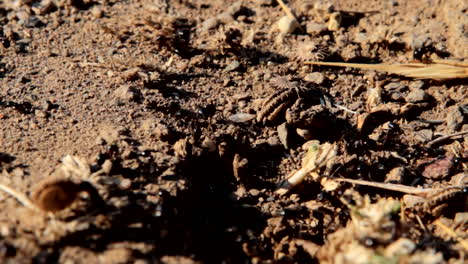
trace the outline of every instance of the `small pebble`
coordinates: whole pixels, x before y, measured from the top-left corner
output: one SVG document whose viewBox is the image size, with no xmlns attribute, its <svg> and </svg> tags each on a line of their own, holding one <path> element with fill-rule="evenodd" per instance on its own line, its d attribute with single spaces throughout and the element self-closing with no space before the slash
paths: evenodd
<svg viewBox="0 0 468 264">
<path fill-rule="evenodd" d="M 220 21 L 217 17 L 212 17 L 206 20 L 202 23 L 202 28 L 201 26 L 202 31 L 208 31 L 208 30 L 216 28 L 219 25 Z"/>
<path fill-rule="evenodd" d="M 420 89 L 415 89 L 411 91 L 410 92 L 405 98 L 407 102 L 411 103 L 415 103 L 427 101 L 430 97 L 424 90 Z"/>
<path fill-rule="evenodd" d="M 325 79 L 325 76 L 320 72 L 315 72 L 307 74 L 304 78 L 305 81 L 312 82 L 319 85 L 323 83 Z"/>
<path fill-rule="evenodd" d="M 124 179 L 120 181 L 119 186 L 122 190 L 125 190 L 130 188 L 131 186 L 131 180 L 129 179 Z"/>
<path fill-rule="evenodd" d="M 103 12 L 102 9 L 96 6 L 93 9 L 92 7 L 91 14 L 96 18 L 101 18 L 103 16 Z"/>
<path fill-rule="evenodd" d="M 309 129 L 305 129 L 297 128 L 296 131 L 297 134 L 302 138 L 306 140 L 311 140 L 313 136 L 312 135 L 311 131 Z"/>
<path fill-rule="evenodd" d="M 277 26 L 280 32 L 285 35 L 294 32 L 299 26 L 299 24 L 297 20 L 288 16 L 284 16 L 278 21 Z"/>
<path fill-rule="evenodd" d="M 201 144 L 202 148 L 204 148 L 211 152 L 215 151 L 217 147 L 216 144 L 216 142 L 214 140 L 207 137 L 208 138 L 205 138 Z"/>
<path fill-rule="evenodd" d="M 244 113 L 239 113 L 232 115 L 227 118 L 230 121 L 236 123 L 242 123 L 250 121 L 254 119 L 255 119 L 256 115 L 252 114 Z"/>
<path fill-rule="evenodd" d="M 249 192 L 250 195 L 256 197 L 254 196 L 258 196 L 260 193 L 261 192 L 257 189 L 250 189 Z"/>
<path fill-rule="evenodd" d="M 283 146 L 287 149 L 289 148 L 289 138 L 288 140 L 289 133 L 287 125 L 287 123 L 283 123 L 277 127 L 278 136 Z"/>
<path fill-rule="evenodd" d="M 35 112 L 35 116 L 42 118 L 46 118 L 48 116 L 47 112 L 46 112 L 42 110 L 36 109 Z"/>
<path fill-rule="evenodd" d="M 318 23 L 311 21 L 307 23 L 306 28 L 307 33 L 313 35 L 319 35 L 327 30 L 327 26 L 323 24 Z"/>
<path fill-rule="evenodd" d="M 141 95 L 140 91 L 136 88 L 128 85 L 122 85 L 114 91 L 114 94 L 118 100 L 123 101 L 127 101 L 129 102 L 138 100 L 141 96 Z"/>
<path fill-rule="evenodd" d="M 236 60 L 232 61 L 225 69 L 226 72 L 229 72 L 237 70 L 240 66 L 240 62 Z"/>
<path fill-rule="evenodd" d="M 330 19 L 329 19 L 327 27 L 328 27 L 328 30 L 332 31 L 336 31 L 340 28 L 342 20 L 342 16 L 341 16 L 340 12 L 335 12 L 330 15 Z"/>
<path fill-rule="evenodd" d="M 461 127 L 464 123 L 466 123 L 465 119 L 466 119 L 458 105 L 454 105 L 456 106 L 452 106 L 447 109 L 447 115 L 445 119 L 445 121 L 447 125 L 447 130 L 449 133 L 453 133 L 459 131 Z"/>
</svg>

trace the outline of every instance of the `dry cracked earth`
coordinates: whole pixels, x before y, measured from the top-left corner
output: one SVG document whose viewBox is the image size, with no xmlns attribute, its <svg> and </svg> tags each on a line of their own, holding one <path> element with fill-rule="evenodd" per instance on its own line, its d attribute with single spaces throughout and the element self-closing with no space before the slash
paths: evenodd
<svg viewBox="0 0 468 264">
<path fill-rule="evenodd" d="M 468 62 L 468 2 L 461 0 L 286 1 L 298 20 L 291 20 L 276 0 L 243 1 L 149 0 L 6 0 L 0 2 L 0 184 L 0 260 L 4 263 L 466 263 L 468 248 L 467 178 L 468 168 L 468 96 L 466 79 L 438 80 L 409 78 L 375 71 L 310 65 L 306 62 L 402 63 L 450 60 Z M 293 172 L 298 171 L 312 154 L 318 165 L 300 183 L 280 194 L 277 190 Z M 331 179 L 351 179 L 399 187 L 393 190 Z M 327 162 L 320 162 L 320 153 L 327 146 L 334 146 Z"/>
</svg>

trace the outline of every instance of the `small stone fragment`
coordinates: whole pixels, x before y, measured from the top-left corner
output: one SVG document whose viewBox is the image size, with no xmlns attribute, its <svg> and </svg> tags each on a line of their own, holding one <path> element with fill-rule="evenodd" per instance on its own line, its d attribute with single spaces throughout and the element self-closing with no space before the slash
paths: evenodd
<svg viewBox="0 0 468 264">
<path fill-rule="evenodd" d="M 208 150 L 208 151 L 212 152 L 216 150 L 217 146 L 216 147 L 216 143 L 213 139 L 206 137 L 201 144 L 201 147 Z"/>
<path fill-rule="evenodd" d="M 226 72 L 229 72 L 237 70 L 240 66 L 240 62 L 236 60 L 232 61 L 225 69 Z"/>
<path fill-rule="evenodd" d="M 35 112 L 35 116 L 39 117 L 40 118 L 46 118 L 48 115 L 48 113 L 42 110 L 36 109 Z"/>
<path fill-rule="evenodd" d="M 296 131 L 296 132 L 299 136 L 305 140 L 307 140 L 307 141 L 312 139 L 313 137 L 313 133 L 308 129 L 297 128 Z"/>
<path fill-rule="evenodd" d="M 416 244 L 408 238 L 404 238 L 402 237 L 397 240 L 389 245 L 385 250 L 385 254 L 387 257 L 402 256 L 407 255 L 413 252 L 416 247 Z"/>
<path fill-rule="evenodd" d="M 340 28 L 342 20 L 342 17 L 340 12 L 335 12 L 330 15 L 330 19 L 329 19 L 327 27 L 328 27 L 328 30 L 332 31 L 336 31 Z"/>
<path fill-rule="evenodd" d="M 466 119 L 459 106 L 455 105 L 448 108 L 447 115 L 445 119 L 445 121 L 447 125 L 447 132 L 450 133 L 456 132 L 460 130 L 461 126 L 465 123 L 465 119 Z"/>
<path fill-rule="evenodd" d="M 188 142 L 186 138 L 178 140 L 174 145 L 173 148 L 176 155 L 176 156 L 181 157 L 187 157 L 189 153 L 189 146 Z"/>
<path fill-rule="evenodd" d="M 442 158 L 438 158 L 433 160 L 430 164 L 425 166 L 422 173 L 422 176 L 426 178 L 436 179 L 440 180 L 445 178 L 449 175 L 452 168 L 454 164 L 454 157 L 453 155 L 449 155 Z"/>
<path fill-rule="evenodd" d="M 245 177 L 246 175 L 245 170 L 248 164 L 248 160 L 246 158 L 242 158 L 239 154 L 235 154 L 233 161 L 233 174 L 235 178 L 239 181 L 242 181 Z"/>
<path fill-rule="evenodd" d="M 124 133 L 125 130 L 121 127 L 118 127 L 110 125 L 108 126 L 102 126 L 99 132 L 99 137 L 103 139 L 107 144 L 111 144 L 118 140 L 120 136 Z"/>
<path fill-rule="evenodd" d="M 327 29 L 327 25 L 318 23 L 311 21 L 306 24 L 306 30 L 308 34 L 314 35 L 318 35 L 326 31 Z"/>
<path fill-rule="evenodd" d="M 155 128 L 154 129 L 152 134 L 155 135 L 156 138 L 162 141 L 167 141 L 165 142 L 172 140 L 174 136 L 171 130 L 165 125 L 161 124 L 157 124 Z"/>
<path fill-rule="evenodd" d="M 237 13 L 241 11 L 243 2 L 242 0 L 241 0 L 234 3 L 227 8 L 226 13 L 232 16 L 233 16 Z"/>
<path fill-rule="evenodd" d="M 425 83 L 421 80 L 416 80 L 418 81 L 414 81 L 409 84 L 409 88 L 412 90 L 417 89 L 422 89 L 424 87 Z"/>
<path fill-rule="evenodd" d="M 103 16 L 103 12 L 101 8 L 97 6 L 93 7 L 91 10 L 91 14 L 96 18 L 101 18 Z"/>
<path fill-rule="evenodd" d="M 284 16 L 278 21 L 277 26 L 280 32 L 285 35 L 294 32 L 299 26 L 299 24 L 297 20 L 288 16 Z"/>
<path fill-rule="evenodd" d="M 410 92 L 406 97 L 406 101 L 410 103 L 415 103 L 422 102 L 426 101 L 430 99 L 430 97 L 424 90 L 420 89 L 414 89 L 410 91 Z"/>
<path fill-rule="evenodd" d="M 256 189 L 251 189 L 248 191 L 250 195 L 256 197 L 254 196 L 258 196 L 260 193 L 260 191 Z"/>
<path fill-rule="evenodd" d="M 403 166 L 399 166 L 392 169 L 385 177 L 385 182 L 390 183 L 399 183 L 403 182 L 404 179 L 405 169 Z"/>
<path fill-rule="evenodd" d="M 201 30 L 204 31 L 208 31 L 208 30 L 216 28 L 219 25 L 220 21 L 217 17 L 211 17 L 203 22 L 202 25 Z"/>
<path fill-rule="evenodd" d="M 422 143 L 425 143 L 431 141 L 433 138 L 433 134 L 434 134 L 432 129 L 421 129 L 423 130 L 415 131 L 414 136 L 414 138 Z"/>
<path fill-rule="evenodd" d="M 122 179 L 119 184 L 119 186 L 122 190 L 126 190 L 130 188 L 131 187 L 131 183 L 132 183 L 130 179 Z"/>
<path fill-rule="evenodd" d="M 325 76 L 320 72 L 315 72 L 307 74 L 304 78 L 305 81 L 312 82 L 319 85 L 323 83 L 325 79 Z"/>
<path fill-rule="evenodd" d="M 227 118 L 230 121 L 236 123 L 242 123 L 250 121 L 254 119 L 255 119 L 256 115 L 252 114 L 244 113 L 239 113 L 232 115 Z"/>
<path fill-rule="evenodd" d="M 141 98 L 141 94 L 139 90 L 137 88 L 127 85 L 123 85 L 114 91 L 114 95 L 115 95 L 118 101 L 123 102 L 128 102 L 135 101 Z"/>
<path fill-rule="evenodd" d="M 283 123 L 277 127 L 278 136 L 283 146 L 287 149 L 289 148 L 289 141 L 288 137 L 289 133 L 287 125 L 287 123 Z"/>
</svg>

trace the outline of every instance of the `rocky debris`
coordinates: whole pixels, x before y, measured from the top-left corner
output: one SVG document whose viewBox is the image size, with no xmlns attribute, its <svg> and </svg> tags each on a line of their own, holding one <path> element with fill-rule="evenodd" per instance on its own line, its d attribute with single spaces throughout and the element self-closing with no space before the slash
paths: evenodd
<svg viewBox="0 0 468 264">
<path fill-rule="evenodd" d="M 454 165 L 454 156 L 449 154 L 443 157 L 434 159 L 427 164 L 423 166 L 422 175 L 423 177 L 437 180 L 441 180 L 449 176 L 452 169 Z"/>
<path fill-rule="evenodd" d="M 114 91 L 114 94 L 116 98 L 118 104 L 123 104 L 127 102 L 135 102 L 142 99 L 142 95 L 139 89 L 136 87 L 128 85 L 122 85 Z"/>
</svg>

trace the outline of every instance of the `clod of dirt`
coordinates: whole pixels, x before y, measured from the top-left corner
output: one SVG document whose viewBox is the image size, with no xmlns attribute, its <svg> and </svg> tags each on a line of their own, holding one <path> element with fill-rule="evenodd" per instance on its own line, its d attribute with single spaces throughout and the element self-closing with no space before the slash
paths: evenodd
<svg viewBox="0 0 468 264">
<path fill-rule="evenodd" d="M 135 87 L 128 85 L 122 85 L 114 91 L 114 94 L 117 100 L 117 104 L 122 104 L 126 102 L 131 102 L 139 100 L 143 97 L 140 91 Z"/>
<path fill-rule="evenodd" d="M 330 126 L 333 120 L 333 115 L 327 107 L 323 105 L 315 105 L 309 108 L 304 110 L 305 108 L 301 106 L 305 103 L 301 100 L 298 100 L 293 106 L 286 111 L 286 121 L 291 125 L 295 127 L 304 128 L 315 129 L 318 135 L 320 132 L 325 133 L 329 133 L 328 129 L 331 129 Z"/>
<path fill-rule="evenodd" d="M 158 123 L 154 129 L 152 131 L 152 135 L 154 135 L 156 139 L 166 142 L 172 141 L 175 137 L 175 133 L 167 126 L 163 124 L 159 123 Z"/>
<path fill-rule="evenodd" d="M 325 77 L 323 73 L 319 72 L 312 72 L 314 73 L 310 73 L 305 76 L 304 79 L 306 81 L 314 83 L 318 85 L 322 84 L 325 81 Z"/>
<path fill-rule="evenodd" d="M 313 35 L 313 36 L 322 34 L 324 32 L 327 30 L 327 26 L 324 24 L 311 21 L 308 21 L 306 25 L 306 32 L 309 34 Z"/>
<path fill-rule="evenodd" d="M 387 257 L 392 257 L 397 256 L 408 255 L 413 252 L 416 248 L 416 244 L 411 240 L 407 238 L 399 238 L 399 239 L 390 244 L 385 250 L 384 255 Z"/>
<path fill-rule="evenodd" d="M 104 140 L 106 144 L 111 144 L 117 141 L 121 136 L 125 134 L 125 129 L 122 127 L 115 126 L 111 125 L 103 125 L 99 130 L 99 139 Z"/>
<path fill-rule="evenodd" d="M 446 156 L 441 158 L 437 158 L 433 160 L 427 165 L 425 165 L 422 172 L 422 176 L 426 178 L 428 178 L 440 180 L 445 178 L 450 175 L 451 170 L 454 165 L 454 156 L 450 154 Z"/>
<path fill-rule="evenodd" d="M 188 139 L 186 138 L 182 138 L 184 139 L 180 139 L 174 144 L 173 148 L 176 155 L 176 156 L 184 158 L 191 154 L 190 144 L 188 143 Z"/>
<path fill-rule="evenodd" d="M 239 69 L 241 66 L 240 62 L 236 60 L 232 61 L 227 67 L 226 65 L 225 71 L 227 72 L 231 72 Z"/>
<path fill-rule="evenodd" d="M 32 199 L 37 206 L 44 211 L 49 212 L 54 212 L 62 210 L 70 205 L 77 197 L 78 193 L 82 191 L 82 189 L 79 184 L 77 184 L 69 180 L 61 179 L 48 179 L 40 184 L 36 189 L 32 196 Z"/>
<path fill-rule="evenodd" d="M 403 166 L 399 166 L 394 168 L 385 176 L 385 182 L 396 183 L 402 183 L 404 180 L 405 173 L 405 169 Z"/>
<path fill-rule="evenodd" d="M 445 120 L 445 121 L 447 125 L 447 133 L 453 133 L 458 131 L 461 129 L 462 125 L 466 123 L 465 120 L 467 119 L 468 111 L 463 111 L 461 107 L 457 105 L 453 106 L 452 106 L 447 109 L 447 114 Z"/>
<path fill-rule="evenodd" d="M 297 135 L 301 137 L 302 138 L 307 141 L 313 139 L 314 135 L 314 133 L 312 133 L 310 129 L 306 129 L 298 128 L 296 130 Z"/>
<path fill-rule="evenodd" d="M 202 31 L 208 31 L 208 30 L 216 28 L 219 25 L 220 21 L 218 17 L 212 17 L 210 18 L 209 18 L 202 23 L 201 28 Z"/>
<path fill-rule="evenodd" d="M 369 134 L 379 125 L 389 121 L 393 120 L 398 117 L 403 110 L 401 106 L 397 104 L 393 103 L 388 103 L 386 104 L 382 104 L 374 107 L 370 113 L 364 113 L 357 116 L 357 129 L 363 134 Z"/>
<path fill-rule="evenodd" d="M 48 113 L 42 110 L 37 109 L 34 111 L 35 115 L 36 116 L 40 118 L 46 118 L 48 115 Z"/>
<path fill-rule="evenodd" d="M 409 94 L 405 98 L 408 103 L 418 103 L 426 101 L 430 99 L 430 97 L 424 90 L 420 89 L 412 89 Z"/>
</svg>

